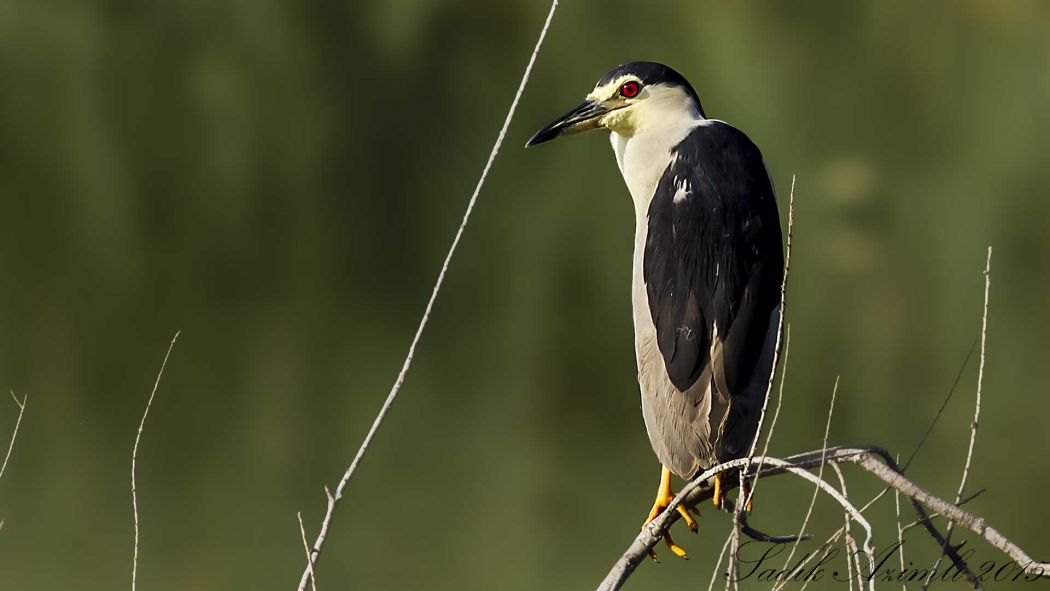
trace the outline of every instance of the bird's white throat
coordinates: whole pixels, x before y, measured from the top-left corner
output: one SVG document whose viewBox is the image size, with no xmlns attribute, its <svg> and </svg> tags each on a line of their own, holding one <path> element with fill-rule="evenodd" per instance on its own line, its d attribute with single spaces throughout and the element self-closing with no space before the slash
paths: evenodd
<svg viewBox="0 0 1050 591">
<path fill-rule="evenodd" d="M 671 150 L 677 145 L 695 128 L 709 122 L 701 116 L 695 102 L 678 87 L 656 86 L 649 89 L 650 97 L 635 105 L 610 113 L 602 123 L 612 131 L 610 139 L 618 166 L 632 196 L 639 219 L 644 218 L 660 177 L 671 161 Z"/>
</svg>

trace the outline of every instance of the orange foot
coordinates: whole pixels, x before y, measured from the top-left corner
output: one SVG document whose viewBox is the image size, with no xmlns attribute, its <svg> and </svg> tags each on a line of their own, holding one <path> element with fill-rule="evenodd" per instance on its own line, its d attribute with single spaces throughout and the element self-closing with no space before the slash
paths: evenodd
<svg viewBox="0 0 1050 591">
<path fill-rule="evenodd" d="M 717 508 L 722 508 L 725 496 L 723 488 L 723 478 L 721 472 L 713 477 L 713 485 L 712 502 Z M 753 508 L 753 504 L 751 498 L 751 485 L 749 481 L 745 481 L 742 493 L 742 495 L 738 498 L 746 503 L 744 508 L 746 512 L 751 512 Z"/>
<path fill-rule="evenodd" d="M 656 498 L 647 518 L 643 524 L 643 528 L 661 514 L 669 505 L 676 493 L 671 488 L 671 474 L 668 468 L 662 466 L 661 479 Z M 693 533 L 698 532 L 698 524 L 685 506 L 680 505 L 675 508 Z M 687 552 L 674 542 L 669 532 L 664 532 L 663 537 L 665 544 L 673 553 L 682 558 L 687 558 Z M 650 556 L 654 559 L 656 558 L 655 551 L 650 551 Z"/>
</svg>

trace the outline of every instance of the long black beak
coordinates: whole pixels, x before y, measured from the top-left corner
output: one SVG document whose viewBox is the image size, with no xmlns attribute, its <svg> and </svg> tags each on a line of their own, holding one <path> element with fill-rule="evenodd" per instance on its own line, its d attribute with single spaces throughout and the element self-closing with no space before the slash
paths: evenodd
<svg viewBox="0 0 1050 591">
<path fill-rule="evenodd" d="M 535 133 L 533 137 L 526 143 L 526 147 L 537 145 L 562 136 L 585 132 L 599 127 L 599 118 L 610 110 L 600 103 L 588 100 L 545 126 Z"/>
</svg>

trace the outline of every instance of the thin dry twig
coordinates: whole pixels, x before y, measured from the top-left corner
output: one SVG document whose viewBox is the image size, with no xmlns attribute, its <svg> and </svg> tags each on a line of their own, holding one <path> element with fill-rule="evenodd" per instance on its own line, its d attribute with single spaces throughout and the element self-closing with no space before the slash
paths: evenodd
<svg viewBox="0 0 1050 591">
<path fill-rule="evenodd" d="M 912 451 L 908 459 L 902 466 L 902 472 L 906 472 L 917 455 L 921 450 L 929 436 L 935 428 L 948 404 L 952 398 L 960 382 L 978 343 L 978 338 L 974 339 L 961 366 L 958 371 L 953 383 L 934 417 L 931 421 L 923 435 Z"/>
<path fill-rule="evenodd" d="M 304 523 L 303 522 L 301 512 L 297 512 L 297 517 L 303 546 L 305 554 L 308 560 L 308 564 L 310 584 L 312 591 L 317 591 L 315 578 L 313 570 L 313 564 L 309 562 L 310 554 L 310 548 L 305 531 Z"/>
<path fill-rule="evenodd" d="M 866 511 L 882 498 L 888 491 L 893 490 L 891 486 L 887 486 L 861 506 L 860 511 L 862 514 Z M 838 538 L 846 532 L 847 527 L 843 526 L 835 531 L 824 543 L 822 547 L 829 547 L 838 541 Z M 804 566 L 819 555 L 815 553 L 811 553 L 804 558 L 801 564 Z M 800 590 L 804 590 L 812 579 L 807 579 Z M 856 548 L 855 539 L 852 545 Z M 837 466 L 836 462 L 831 465 Z"/>
<path fill-rule="evenodd" d="M 983 273 L 985 280 L 981 335 L 980 353 L 975 404 L 974 417 L 971 426 L 971 433 L 966 460 L 964 466 L 962 476 L 956 497 L 956 504 L 962 500 L 971 465 L 980 415 L 984 372 L 986 361 L 986 342 L 988 318 L 990 283 L 990 269 L 992 253 L 992 247 L 988 246 L 987 251 L 986 267 Z"/>
<path fill-rule="evenodd" d="M 788 214 L 788 222 L 786 238 L 784 273 L 781 286 L 778 323 L 771 370 L 761 412 L 756 430 L 756 436 L 752 442 L 747 457 L 753 458 L 757 447 L 758 436 L 761 432 L 765 417 L 776 374 L 777 365 L 779 358 L 786 313 L 786 298 L 789 276 L 792 245 L 794 216 L 794 198 L 796 178 L 793 174 L 789 195 Z M 773 433 L 772 431 L 766 439 L 766 448 Z M 781 380 L 781 391 L 783 384 L 783 374 Z M 740 475 L 743 479 L 743 470 Z"/>
<path fill-rule="evenodd" d="M 794 218 L 794 200 L 796 176 L 793 175 L 789 193 L 788 214 L 784 266 L 780 295 L 777 329 L 771 369 L 757 427 L 747 455 L 748 460 L 754 457 L 759 437 L 762 431 L 774 382 L 781 349 L 782 340 L 785 336 L 784 331 L 786 312 L 786 299 L 790 267 Z M 741 511 L 746 509 L 754 495 L 754 486 L 742 503 L 737 503 L 733 512 L 733 523 L 729 536 L 730 575 L 727 579 L 726 587 L 728 591 L 730 581 L 734 581 L 738 587 L 737 577 L 733 576 L 737 569 L 736 557 L 740 535 Z M 780 393 L 775 414 L 767 437 L 762 455 L 765 456 L 771 440 L 783 395 L 783 388 L 786 375 L 786 350 L 785 353 L 785 366 L 781 373 Z M 744 481 L 751 477 L 747 474 L 751 466 L 750 462 L 739 473 L 739 489 L 744 490 Z M 761 472 L 762 466 L 760 463 L 756 470 L 756 476 L 752 479 L 757 487 L 758 480 L 757 473 Z M 722 554 L 716 567 L 716 573 L 721 567 Z"/>
<path fill-rule="evenodd" d="M 918 525 L 923 525 L 942 548 L 942 558 L 945 553 L 974 587 L 981 588 L 980 581 L 966 563 L 959 556 L 957 550 L 949 545 L 947 537 L 941 537 L 939 532 L 933 528 L 929 520 L 940 515 L 939 513 L 925 514 L 920 512 L 920 519 L 914 521 L 899 528 L 898 537 L 902 536 L 904 532 Z M 901 468 L 901 473 L 906 472 L 936 425 L 955 392 L 973 353 L 985 330 L 982 325 L 982 334 L 975 338 L 949 390 L 935 416 Z M 879 500 L 891 487 L 887 486 L 861 508 L 862 512 Z M 840 528 L 824 543 L 827 545 L 835 542 L 844 533 L 844 528 Z M 960 507 L 983 493 L 985 488 L 956 503 Z M 817 554 L 810 554 L 802 560 L 801 567 L 816 558 Z M 904 550 L 902 545 L 900 551 L 902 563 L 904 559 Z M 930 572 L 935 573 L 940 560 Z M 802 590 L 809 584 L 807 580 L 803 585 Z M 899 504 L 899 497 L 894 500 Z M 895 498 L 900 493 L 895 493 Z"/>
<path fill-rule="evenodd" d="M 791 325 L 787 323 L 785 331 L 784 364 L 779 384 L 777 402 L 761 455 L 766 457 L 782 405 L 784 385 L 786 380 L 791 338 Z M 711 582 L 708 591 L 712 590 L 716 576 L 720 570 L 727 551 L 733 540 L 734 531 L 733 529 L 727 537 L 713 571 Z M 759 481 L 757 475 L 761 473 L 761 464 L 756 471 L 756 477 L 749 495 L 743 501 L 744 507 L 752 498 Z M 734 517 L 739 516 L 739 511 L 740 502 L 734 510 Z"/>
<path fill-rule="evenodd" d="M 715 567 L 712 571 L 711 579 L 709 584 L 708 591 L 713 591 L 715 581 L 720 570 L 721 564 L 731 543 L 732 539 L 732 536 L 727 536 L 720 553 L 719 558 Z"/>
<path fill-rule="evenodd" d="M 784 386 L 786 381 L 790 348 L 791 330 L 791 325 L 787 324 L 785 334 L 784 362 L 779 385 L 777 402 L 766 439 L 763 446 L 762 456 L 768 455 L 769 448 L 781 410 L 784 395 Z M 755 481 L 749 492 L 750 492 L 743 504 L 746 507 L 751 501 L 758 484 L 757 475 L 762 471 L 762 463 L 756 469 Z"/>
<path fill-rule="evenodd" d="M 866 534 L 863 549 L 868 556 L 873 556 L 874 552 L 870 544 L 873 534 L 870 524 L 866 519 L 845 496 L 821 478 L 787 461 L 767 457 L 767 463 L 775 467 L 780 467 L 787 471 L 812 482 L 821 490 L 830 496 L 839 503 L 851 518 L 864 528 Z M 821 450 L 819 467 L 822 469 L 829 459 L 826 448 Z"/>
<path fill-rule="evenodd" d="M 920 440 L 912 451 L 908 459 L 901 468 L 902 474 L 906 471 L 921 449 L 943 413 L 947 405 L 952 398 L 979 340 L 975 339 L 964 360 L 949 390 L 938 411 Z M 872 506 L 886 494 L 892 487 L 886 486 L 859 509 L 862 513 Z M 845 532 L 847 528 L 843 526 L 834 532 L 824 543 L 822 547 L 829 547 L 837 541 Z M 903 526 L 900 533 L 918 525 L 925 525 L 928 520 L 940 515 L 934 513 Z M 811 553 L 804 558 L 800 566 L 804 566 L 820 555 L 816 553 Z M 983 489 L 958 505 L 961 505 L 982 493 Z M 972 579 L 973 575 L 967 567 L 961 570 Z M 801 589 L 805 590 L 811 580 L 805 580 Z M 899 493 L 895 491 L 896 502 L 899 506 Z M 768 450 L 768 439 L 763 454 L 765 456 Z M 788 330 L 788 338 L 790 338 L 790 324 Z M 777 415 L 775 413 L 773 423 L 775 424 Z M 901 547 L 901 555 L 903 560 L 903 547 Z"/>
<path fill-rule="evenodd" d="M 791 325 L 787 324 L 785 329 L 784 364 L 781 373 L 777 402 L 763 448 L 762 456 L 768 455 L 768 450 L 782 406 L 784 387 L 786 380 L 791 338 Z M 715 577 L 720 570 L 722 562 L 726 555 L 726 551 L 732 543 L 735 528 L 728 536 L 715 566 L 709 591 L 713 588 Z M 761 472 L 763 466 L 759 465 L 757 469 L 752 488 L 742 504 L 745 508 L 751 500 L 758 485 L 758 476 Z M 742 503 L 738 503 L 734 511 L 735 522 L 740 520 L 739 508 Z"/>
<path fill-rule="evenodd" d="M 137 466 L 137 453 L 145 423 L 169 358 L 180 332 L 176 332 L 169 344 L 154 384 L 144 412 L 141 418 L 134 443 L 131 464 L 131 480 L 134 526 L 134 534 L 133 557 L 131 589 L 135 591 L 137 582 L 137 567 L 139 551 L 139 540 L 140 536 L 136 478 Z"/>
<path fill-rule="evenodd" d="M 903 533 L 904 535 L 904 529 L 901 524 L 900 509 L 900 495 L 899 491 L 894 490 L 894 495 L 896 515 L 896 524 L 898 535 L 898 553 L 901 572 L 904 572 L 905 567 L 904 544 Z M 907 591 L 906 581 L 902 581 L 902 591 Z"/>
<path fill-rule="evenodd" d="M 5 457 L 4 458 L 2 466 L 0 466 L 0 478 L 2 478 L 11 455 L 18 432 L 19 428 L 24 412 L 27 400 L 27 394 L 24 394 L 22 402 L 18 400 L 13 391 L 9 392 L 13 400 L 20 409 Z M 2 527 L 2 522 L 0 522 L 0 527 Z"/>
<path fill-rule="evenodd" d="M 814 487 L 813 493 L 796 540 L 793 544 L 784 564 L 784 570 L 788 569 L 798 547 L 800 540 L 811 517 L 820 488 L 820 485 Z M 839 377 L 836 377 L 828 412 L 822 443 L 822 453 L 826 450 L 839 382 Z M 823 482 L 823 474 L 826 463 L 821 463 L 818 470 L 817 481 Z M 774 591 L 781 589 L 791 577 L 789 576 L 774 587 Z M 849 514 L 847 511 L 847 521 Z"/>
<path fill-rule="evenodd" d="M 905 473 L 937 423 L 961 380 L 964 371 L 978 343 L 979 336 L 974 341 L 965 358 L 941 406 L 922 437 L 910 454 L 908 459 L 900 468 L 901 473 Z M 954 549 L 949 549 L 948 555 L 960 570 L 976 588 L 980 588 L 980 583 L 976 576 L 965 562 L 960 560 L 957 553 Z M 906 531 L 918 525 L 924 525 L 935 540 L 941 540 L 938 532 L 930 527 L 929 519 L 940 516 L 939 513 L 926 514 L 918 512 L 922 517 L 902 527 Z M 886 486 L 859 509 L 862 513 L 879 501 L 892 487 Z M 840 526 L 824 543 L 822 547 L 829 547 L 837 541 L 839 537 L 843 535 L 845 528 Z M 805 557 L 800 565 L 804 566 L 820 555 L 812 552 Z M 986 489 L 982 489 L 963 500 L 959 506 L 964 504 L 983 493 Z M 801 591 L 805 589 L 811 581 L 807 580 L 803 584 Z M 774 414 L 774 424 L 777 419 Z M 790 338 L 790 325 L 788 334 Z M 764 456 L 767 450 L 763 450 Z"/>
<path fill-rule="evenodd" d="M 729 558 L 729 568 L 727 573 L 724 591 L 729 591 L 731 586 L 738 591 L 739 591 L 739 560 L 738 560 L 740 536 L 740 522 L 734 518 L 731 527 L 730 534 L 728 538 L 730 543 Z"/>
<path fill-rule="evenodd" d="M 844 512 L 844 524 L 842 527 L 845 536 L 846 558 L 849 589 L 853 590 L 853 573 L 855 569 L 859 576 L 860 570 L 858 561 L 856 541 L 853 536 L 850 525 L 851 521 L 848 512 Z M 842 493 L 844 497 L 849 498 L 845 479 L 841 469 L 837 463 L 831 463 L 830 465 L 836 476 Z M 861 507 L 860 512 L 863 514 L 865 507 Z M 826 440 L 823 448 L 826 449 Z"/>
<path fill-rule="evenodd" d="M 763 447 L 761 456 L 767 456 L 769 448 L 781 410 L 787 373 L 791 339 L 791 326 L 789 322 L 785 328 L 785 336 L 783 362 L 780 378 L 777 401 Z M 735 551 L 739 540 L 739 528 L 735 526 L 731 529 L 715 566 L 712 578 L 712 585 L 726 555 L 726 550 L 732 545 Z M 735 525 L 740 522 L 744 514 L 740 512 L 741 507 L 746 507 L 751 502 L 759 481 L 758 477 L 761 473 L 763 465 L 759 464 L 756 470 L 752 486 L 742 503 L 737 503 L 733 512 Z M 735 571 L 735 564 L 730 564 L 730 572 Z"/>
<path fill-rule="evenodd" d="M 967 454 L 955 500 L 956 506 L 960 503 L 963 497 L 971 465 L 980 416 L 982 395 L 983 379 L 985 365 L 988 310 L 990 286 L 990 269 L 992 253 L 992 248 L 990 245 L 987 249 L 986 267 L 983 273 L 985 281 L 980 343 L 980 353 L 975 402 L 974 416 L 972 422 Z M 945 549 L 950 543 L 952 533 L 954 529 L 954 523 L 950 520 L 946 528 L 944 546 L 922 586 L 923 591 L 929 588 L 930 583 L 945 557 Z"/>
<path fill-rule="evenodd" d="M 724 591 L 729 591 L 730 587 L 739 590 L 739 562 L 738 558 L 740 535 L 740 520 L 734 519 L 731 524 L 730 533 L 727 539 L 729 543 L 729 564 L 725 582 Z"/>
<path fill-rule="evenodd" d="M 412 362 L 416 348 L 427 325 L 435 302 L 440 291 L 452 259 L 456 251 L 486 179 L 502 144 L 549 28 L 558 5 L 558 0 L 553 0 L 547 16 L 504 121 L 469 201 L 441 268 L 427 304 L 400 371 L 392 387 L 350 465 L 344 473 L 333 495 L 328 492 L 328 504 L 318 535 L 313 545 L 298 587 L 300 591 L 305 591 L 311 570 L 315 567 L 327 536 L 336 506 L 357 469 L 370 444 L 401 389 Z"/>
<path fill-rule="evenodd" d="M 838 541 L 839 537 L 843 536 L 848 529 L 845 525 L 840 527 L 823 543 L 822 548 L 829 548 Z M 859 509 L 862 514 L 879 500 L 884 493 L 892 489 L 888 486 L 881 492 L 871 499 Z M 803 567 L 813 559 L 821 555 L 815 553 L 810 553 L 804 557 L 800 564 Z M 803 583 L 800 591 L 804 591 L 813 579 L 808 577 Z M 852 546 L 856 548 L 855 538 L 852 542 Z M 836 462 L 831 466 L 837 466 Z"/>
</svg>

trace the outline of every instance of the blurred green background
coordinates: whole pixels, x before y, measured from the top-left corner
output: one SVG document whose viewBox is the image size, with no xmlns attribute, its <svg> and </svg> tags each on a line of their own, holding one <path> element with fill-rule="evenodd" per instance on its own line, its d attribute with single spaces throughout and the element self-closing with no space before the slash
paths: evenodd
<svg viewBox="0 0 1050 591">
<path fill-rule="evenodd" d="M 291 589 L 305 564 L 295 514 L 302 510 L 312 540 L 324 507 L 323 485 L 337 481 L 396 375 L 436 274 L 548 9 L 547 2 L 423 1 L 126 2 L 6 0 L 0 6 L 0 384 L 30 398 L 20 434 L 0 488 L 0 588 L 111 590 L 129 584 L 133 541 L 129 465 L 135 430 L 169 339 L 181 330 L 139 450 L 140 589 Z M 772 450 L 781 456 L 819 446 L 832 384 L 841 375 L 831 443 L 879 443 L 904 456 L 915 446 L 951 385 L 979 331 L 985 246 L 995 245 L 984 406 L 969 490 L 990 489 L 970 506 L 1037 556 L 1047 558 L 1046 364 L 1050 361 L 1050 4 L 1041 1 L 839 2 L 566 2 L 561 6 L 399 399 L 344 500 L 318 573 L 321 589 L 592 589 L 636 533 L 654 494 L 659 470 L 641 423 L 633 357 L 629 295 L 633 210 L 603 133 L 524 151 L 530 132 L 577 102 L 607 68 L 632 59 L 664 60 L 693 81 L 709 114 L 746 130 L 763 149 L 785 210 L 791 177 L 797 174 L 795 242 L 790 294 L 791 349 L 785 403 Z M 937 493 L 953 497 L 965 456 L 976 378 L 976 356 L 911 473 Z M 675 529 L 693 560 L 642 564 L 628 589 L 706 589 L 729 519 L 703 506 L 699 537 Z M 775 534 L 797 530 L 812 489 L 795 478 L 762 484 L 752 523 Z M 809 531 L 823 537 L 842 523 L 841 511 L 821 499 Z M 879 547 L 895 539 L 892 501 L 873 509 Z M 925 565 L 933 544 L 918 531 L 909 533 L 908 558 Z M 879 490 L 871 478 L 847 469 L 856 500 Z M 5 442 L 18 410 L 0 399 L 0 439 Z M 1001 558 L 978 544 L 979 561 Z"/>
</svg>

